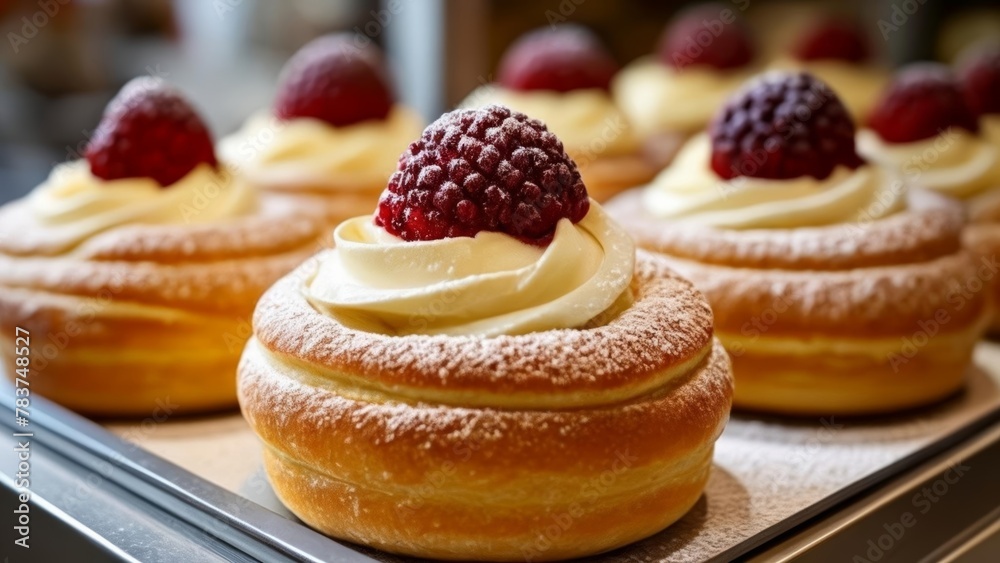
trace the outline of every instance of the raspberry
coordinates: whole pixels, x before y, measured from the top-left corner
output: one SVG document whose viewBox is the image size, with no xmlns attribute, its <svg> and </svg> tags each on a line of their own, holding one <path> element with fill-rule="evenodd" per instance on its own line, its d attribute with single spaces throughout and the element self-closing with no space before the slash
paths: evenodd
<svg viewBox="0 0 1000 563">
<path fill-rule="evenodd" d="M 958 65 L 958 75 L 966 102 L 971 111 L 977 115 L 994 114 L 1000 113 L 1000 43 L 992 43 L 972 46 L 960 56 Z"/>
<path fill-rule="evenodd" d="M 863 163 L 855 149 L 855 128 L 845 108 L 829 86 L 806 72 L 773 72 L 764 75 L 731 97 L 710 125 L 712 151 L 711 166 L 720 177 L 730 179 L 739 176 L 775 179 L 785 179 L 806 176 L 824 180 L 839 165 L 856 168 Z"/>
<path fill-rule="evenodd" d="M 481 109 L 458 110 L 445 114 L 426 128 L 421 137 L 404 152 L 380 199 L 374 222 L 388 232 L 405 240 L 434 240 L 448 237 L 473 236 L 482 230 L 507 233 L 526 243 L 544 246 L 551 241 L 558 221 L 565 217 L 576 223 L 589 211 L 588 195 L 575 164 L 566 154 L 561 143 L 541 122 L 502 106 L 492 105 Z"/>
<path fill-rule="evenodd" d="M 357 48 L 347 34 L 335 34 L 317 38 L 303 47 L 287 62 L 280 78 L 274 107 L 275 115 L 284 120 L 302 117 L 316 118 L 335 126 L 345 126 L 371 119 L 385 119 L 394 103 L 384 71 L 381 56 L 373 47 Z"/>
<path fill-rule="evenodd" d="M 659 42 L 658 53 L 660 61 L 679 70 L 691 65 L 705 65 L 719 69 L 740 67 L 750 62 L 754 55 L 754 49 L 748 30 L 741 21 L 730 19 L 734 17 L 731 9 L 721 4 L 703 4 L 683 11 L 675 17 L 665 30 Z"/>
<path fill-rule="evenodd" d="M 953 127 L 962 128 L 974 133 L 979 130 L 976 118 L 965 102 L 959 84 L 948 68 L 940 64 L 923 63 L 911 65 L 900 70 L 877 104 L 871 116 L 869 125 L 884 140 L 891 143 L 906 143 L 934 137 L 944 130 Z"/>
<path fill-rule="evenodd" d="M 851 22 L 831 19 L 819 22 L 806 30 L 794 47 L 793 53 L 796 58 L 803 61 L 830 59 L 859 63 L 867 59 L 870 55 L 868 44 L 861 30 Z"/>
<path fill-rule="evenodd" d="M 141 77 L 129 81 L 108 105 L 100 122 L 86 148 L 85 155 L 93 175 L 106 180 L 148 177 L 165 187 L 175 183 L 201 163 L 217 165 L 211 136 L 203 122 L 181 93 L 155 78 Z"/>
<path fill-rule="evenodd" d="M 593 33 L 582 27 L 573 24 L 537 30 L 523 35 L 507 49 L 499 65 L 499 83 L 505 87 L 514 90 L 551 90 L 561 92 L 591 88 L 608 89 L 612 78 L 618 69 L 616 62 Z"/>
</svg>

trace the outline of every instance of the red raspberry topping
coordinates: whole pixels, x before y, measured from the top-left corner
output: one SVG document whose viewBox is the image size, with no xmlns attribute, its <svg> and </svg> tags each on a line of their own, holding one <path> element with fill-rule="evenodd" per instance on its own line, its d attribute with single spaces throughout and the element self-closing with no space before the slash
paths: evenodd
<svg viewBox="0 0 1000 563">
<path fill-rule="evenodd" d="M 818 22 L 808 29 L 799 39 L 792 52 L 796 58 L 803 61 L 830 59 L 859 63 L 867 59 L 870 55 L 868 43 L 862 32 L 857 26 L 850 22 L 842 20 L 831 19 Z"/>
<path fill-rule="evenodd" d="M 393 104 L 393 99 L 384 70 L 380 53 L 374 47 L 358 48 L 348 34 L 335 34 L 318 38 L 305 45 L 286 63 L 281 76 L 274 105 L 275 116 L 284 120 L 302 117 L 316 118 L 335 126 L 345 126 L 371 119 L 383 119 L 388 115 Z"/>
<path fill-rule="evenodd" d="M 992 114 L 1000 114 L 1000 43 L 992 43 L 984 45 L 975 45 L 960 56 L 958 66 L 958 75 L 963 91 L 966 102 L 971 111 L 977 115 Z"/>
<path fill-rule="evenodd" d="M 825 83 L 805 72 L 773 72 L 764 75 L 731 97 L 710 125 L 712 149 L 711 166 L 720 177 L 728 179 L 740 176 L 775 179 L 785 179 L 806 176 L 824 180 L 839 164 L 854 169 L 863 163 L 855 149 L 855 128 L 848 113 L 837 96 Z"/>
<path fill-rule="evenodd" d="M 96 130 L 88 143 L 85 153 L 92 174 L 105 180 L 148 177 L 165 187 L 175 183 L 201 163 L 217 165 L 211 136 L 202 120 L 181 93 L 156 78 L 142 77 L 129 81 L 108 105 Z"/>
<path fill-rule="evenodd" d="M 574 25 L 566 25 L 553 28 L 540 29 L 523 35 L 508 48 L 500 62 L 498 80 L 501 85 L 512 90 L 551 90 L 561 92 L 592 88 L 608 89 L 612 78 L 618 69 L 617 63 L 595 35 L 585 28 Z"/>
<path fill-rule="evenodd" d="M 559 219 L 568 218 L 574 223 L 582 219 L 590 209 L 588 195 L 575 164 L 566 154 L 561 143 L 541 122 L 502 106 L 493 105 L 480 109 L 458 110 L 445 114 L 426 128 L 421 137 L 404 152 L 380 199 L 374 221 L 388 232 L 405 240 L 434 240 L 448 237 L 473 236 L 481 231 L 496 231 L 509 234 L 527 243 L 543 246 L 550 243 Z"/>
<path fill-rule="evenodd" d="M 662 63 L 670 65 L 679 70 L 691 65 L 705 65 L 719 69 L 725 69 L 743 66 L 750 62 L 754 55 L 754 48 L 748 29 L 737 17 L 733 9 L 724 5 L 712 3 L 700 5 L 684 10 L 673 19 L 664 32 L 659 41 L 658 54 Z"/>
<path fill-rule="evenodd" d="M 976 118 L 965 102 L 959 84 L 948 68 L 940 64 L 923 63 L 908 66 L 900 70 L 877 104 L 871 116 L 869 125 L 884 140 L 891 143 L 906 143 L 934 137 L 946 129 L 952 127 L 962 128 L 972 132 L 979 131 Z"/>
</svg>

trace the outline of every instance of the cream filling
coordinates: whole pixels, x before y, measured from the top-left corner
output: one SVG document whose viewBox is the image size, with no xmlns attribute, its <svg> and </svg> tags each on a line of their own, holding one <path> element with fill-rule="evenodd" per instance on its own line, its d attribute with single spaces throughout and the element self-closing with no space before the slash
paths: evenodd
<svg viewBox="0 0 1000 563">
<path fill-rule="evenodd" d="M 107 181 L 93 176 L 85 159 L 57 166 L 45 182 L 38 186 L 28 197 L 28 209 L 39 223 L 48 229 L 64 244 L 74 246 L 99 233 L 115 227 L 133 224 L 171 224 L 182 225 L 215 223 L 250 214 L 257 209 L 257 194 L 245 182 L 234 180 L 233 174 L 225 167 L 218 169 L 206 164 L 200 165 L 172 185 L 163 187 L 150 178 L 129 178 Z"/>
<path fill-rule="evenodd" d="M 682 149 L 673 163 L 645 187 L 643 197 L 646 209 L 656 217 L 727 229 L 790 228 L 838 224 L 879 219 L 904 209 L 906 191 L 902 183 L 886 170 L 875 166 L 863 165 L 853 170 L 840 166 L 827 178 L 820 180 L 807 176 L 784 180 L 739 177 L 731 179 L 720 178 L 710 167 L 711 147 L 707 134 L 702 133 L 690 140 Z"/>
<path fill-rule="evenodd" d="M 729 69 L 724 71 L 702 66 L 693 66 L 677 71 L 650 58 L 644 58 L 626 67 L 616 76 L 612 88 L 615 100 L 625 113 L 641 136 L 645 136 L 664 131 L 693 132 L 704 129 L 725 101 L 752 73 L 749 69 Z"/>
<path fill-rule="evenodd" d="M 624 114 L 605 91 L 598 89 L 584 89 L 567 92 L 539 91 L 518 92 L 491 84 L 478 88 L 460 103 L 460 107 L 477 108 L 493 104 L 503 105 L 541 121 L 562 141 L 566 151 L 575 159 L 583 159 L 601 156 L 617 156 L 635 152 L 639 146 L 632 128 Z"/>
<path fill-rule="evenodd" d="M 485 231 L 474 237 L 459 237 L 430 241 L 404 242 L 374 225 L 370 216 L 357 217 L 341 224 L 334 233 L 335 248 L 322 258 L 312 278 L 305 282 L 304 293 L 315 308 L 356 329 L 387 334 L 434 334 L 491 336 L 580 327 L 610 308 L 628 291 L 634 268 L 635 253 L 633 240 L 592 201 L 590 212 L 577 225 L 564 218 L 559 222 L 552 242 L 544 248 L 522 242 L 505 234 Z"/>
<path fill-rule="evenodd" d="M 342 127 L 334 127 L 318 119 L 304 118 L 282 121 L 267 112 L 260 112 L 249 118 L 240 130 L 219 142 L 219 156 L 254 184 L 269 189 L 381 190 L 395 169 L 401 154 L 422 132 L 422 119 L 410 109 L 397 105 L 384 120 L 370 120 Z"/>
<path fill-rule="evenodd" d="M 973 197 L 1000 186 L 1000 144 L 990 141 L 987 135 L 976 135 L 962 129 L 951 128 L 933 138 L 907 143 L 886 143 L 875 131 L 863 130 L 857 134 L 858 152 L 867 159 L 898 171 L 912 185 L 931 189 L 943 194 L 962 199 Z"/>
</svg>

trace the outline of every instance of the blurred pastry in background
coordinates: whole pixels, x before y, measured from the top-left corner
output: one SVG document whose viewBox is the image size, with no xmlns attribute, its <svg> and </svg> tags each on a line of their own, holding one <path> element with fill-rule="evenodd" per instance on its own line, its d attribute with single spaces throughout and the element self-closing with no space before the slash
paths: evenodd
<svg viewBox="0 0 1000 563">
<path fill-rule="evenodd" d="M 373 205 L 409 141 L 419 135 L 423 122 L 414 111 L 395 101 L 380 52 L 371 43 L 359 48 L 351 34 L 335 34 L 318 38 L 304 46 L 287 62 L 280 78 L 273 107 L 251 116 L 240 130 L 219 142 L 219 157 L 255 188 L 308 197 L 325 208 L 334 222 L 362 213 Z"/>
<path fill-rule="evenodd" d="M 587 29 L 572 24 L 536 30 L 521 37 L 508 48 L 499 65 L 497 81 L 477 88 L 458 105 L 471 108 L 497 104 L 506 106 L 540 120 L 563 141 L 565 150 L 577 164 L 592 198 L 603 201 L 623 189 L 647 182 L 658 172 L 669 155 L 652 155 L 644 153 L 631 123 L 610 96 L 609 85 L 619 66 L 599 39 Z"/>
<path fill-rule="evenodd" d="M 610 213 L 631 231 L 641 247 L 664 254 L 675 269 L 690 279 L 707 295 L 715 314 L 717 333 L 733 358 L 736 387 L 735 405 L 747 409 L 802 415 L 882 413 L 926 404 L 943 398 L 961 388 L 974 348 L 992 315 L 991 296 L 977 276 L 982 261 L 962 249 L 963 212 L 959 203 L 929 191 L 913 190 L 899 179 L 897 169 L 865 161 L 856 152 L 854 123 L 832 89 L 808 73 L 773 71 L 748 84 L 721 108 L 708 132 L 691 139 L 672 164 L 646 188 L 623 194 L 606 205 Z M 917 332 L 932 326 L 933 333 L 907 345 Z"/>
<path fill-rule="evenodd" d="M 854 20 L 845 17 L 819 16 L 804 25 L 785 53 L 777 58 L 770 66 L 776 69 L 805 70 L 830 86 L 845 105 L 855 120 L 862 121 L 866 120 L 882 89 L 888 81 L 891 71 L 879 63 L 863 30 Z"/>
<path fill-rule="evenodd" d="M 94 415 L 146 415 L 167 404 L 177 413 L 234 407 L 236 400 L 234 375 L 241 348 L 249 335 L 249 316 L 258 297 L 272 283 L 314 251 L 325 224 L 322 215 L 293 198 L 259 193 L 217 162 L 211 136 L 198 115 L 180 93 L 155 78 L 131 80 L 108 106 L 87 147 L 85 158 L 60 165 L 26 197 L 0 207 L 0 328 L 12 338 L 17 326 L 31 334 L 31 390 L 75 410 Z M 2 352 L 8 377 L 15 377 L 16 367 L 12 341 Z"/>
<path fill-rule="evenodd" d="M 985 42 L 996 42 L 1000 36 L 1000 8 L 994 2 L 992 6 L 982 5 L 962 9 L 947 16 L 941 26 L 936 37 L 934 53 L 936 59 L 941 61 L 954 62 L 965 52 L 974 45 L 979 45 Z"/>
<path fill-rule="evenodd" d="M 721 4 L 702 4 L 679 13 L 667 26 L 653 55 L 638 59 L 625 67 L 614 80 L 612 88 L 615 98 L 646 143 L 659 149 L 661 153 L 672 154 L 686 138 L 703 129 L 726 98 L 754 73 L 755 47 L 749 30 L 743 22 L 736 6 Z"/>
<path fill-rule="evenodd" d="M 968 100 L 996 105 L 994 92 L 992 101 L 988 92 L 965 90 L 949 67 L 934 63 L 916 63 L 899 70 L 875 107 L 868 128 L 858 133 L 858 150 L 865 158 L 897 170 L 912 183 L 964 201 L 974 222 L 996 213 L 997 197 L 1000 193 L 1000 146 L 984 134 L 981 121 L 969 105 Z M 973 84 L 979 76 L 990 72 L 989 58 L 969 63 L 983 64 L 976 77 L 968 75 L 973 69 L 967 66 L 966 77 L 970 86 L 989 86 L 989 79 L 983 84 Z"/>
<path fill-rule="evenodd" d="M 538 120 L 496 105 L 450 112 L 431 124 L 404 154 L 375 211 L 340 224 L 333 248 L 280 281 L 262 297 L 239 371 L 240 405 L 249 424 L 261 439 L 267 476 L 280 500 L 305 523 L 329 535 L 395 553 L 434 559 L 489 561 L 559 560 L 605 552 L 659 532 L 683 516 L 700 498 L 712 468 L 713 448 L 729 417 L 733 386 L 729 358 L 713 335 L 711 311 L 703 295 L 652 254 L 636 251 L 633 241 L 588 195 L 580 174 L 556 137 Z M 539 523 L 572 514 L 572 522 L 538 549 Z M 631 456 L 609 483 L 593 488 L 624 450 Z"/>
</svg>

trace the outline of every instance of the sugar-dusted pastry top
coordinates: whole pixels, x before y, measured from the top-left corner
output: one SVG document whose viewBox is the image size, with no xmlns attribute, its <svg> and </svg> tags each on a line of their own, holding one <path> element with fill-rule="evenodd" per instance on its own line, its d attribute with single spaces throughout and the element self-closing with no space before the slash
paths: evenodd
<svg viewBox="0 0 1000 563">
<path fill-rule="evenodd" d="M 165 188 L 146 185 L 142 178 L 96 183 L 83 180 L 85 166 L 66 175 L 75 182 L 44 184 L 27 197 L 0 207 L 0 286 L 66 296 L 114 298 L 108 307 L 135 305 L 248 314 L 256 298 L 271 283 L 317 249 L 325 224 L 321 214 L 304 204 L 282 196 L 257 195 L 236 183 L 226 183 L 221 175 L 198 167 L 175 185 Z"/>
<path fill-rule="evenodd" d="M 412 395 L 431 401 L 472 406 L 479 404 L 528 406 L 539 401 L 565 406 L 604 403 L 637 395 L 683 375 L 704 359 L 712 347 L 712 313 L 701 295 L 686 281 L 670 272 L 663 262 L 647 254 L 640 254 L 631 286 L 633 302 L 611 318 L 588 328 L 565 328 L 491 337 L 414 334 L 395 336 L 351 328 L 312 307 L 301 291 L 302 279 L 308 279 L 316 265 L 307 263 L 278 283 L 260 300 L 254 319 L 255 338 L 273 361 L 286 363 L 364 393 L 366 389 Z"/>
<path fill-rule="evenodd" d="M 261 112 L 248 119 L 241 130 L 219 141 L 220 159 L 230 164 L 255 185 L 271 189 L 381 190 L 396 167 L 399 156 L 413 139 L 420 135 L 422 125 L 421 118 L 408 108 L 396 103 L 384 120 L 374 119 L 338 127 L 314 118 L 277 119 L 270 112 Z"/>
<path fill-rule="evenodd" d="M 473 237 L 453 237 L 430 241 L 403 241 L 373 224 L 371 216 L 362 216 L 341 224 L 335 232 L 334 250 L 319 259 L 317 270 L 303 288 L 312 305 L 346 324 L 365 330 L 390 334 L 439 334 L 492 336 L 582 326 L 614 306 L 626 305 L 631 300 L 627 292 L 634 267 L 634 246 L 628 235 L 604 213 L 598 204 L 592 204 L 589 212 L 578 224 L 562 218 L 550 243 L 544 247 L 526 243 L 504 233 L 484 231 Z"/>
<path fill-rule="evenodd" d="M 917 190 L 906 194 L 906 208 L 889 216 L 874 220 L 864 219 L 853 222 L 813 227 L 736 230 L 678 223 L 653 216 L 646 209 L 643 196 L 639 190 L 629 193 L 609 203 L 606 207 L 615 219 L 627 225 L 641 247 L 701 262 L 728 265 L 735 267 L 779 268 L 793 270 L 836 270 L 924 261 L 955 253 L 959 248 L 964 215 L 960 205 L 936 194 Z"/>
</svg>

